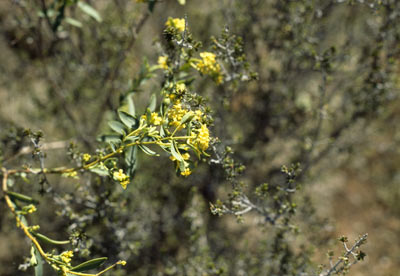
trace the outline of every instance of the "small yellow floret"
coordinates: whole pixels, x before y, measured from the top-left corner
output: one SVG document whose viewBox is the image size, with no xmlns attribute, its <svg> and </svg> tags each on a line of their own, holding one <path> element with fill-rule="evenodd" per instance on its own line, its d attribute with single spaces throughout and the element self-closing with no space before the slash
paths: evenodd
<svg viewBox="0 0 400 276">
<path fill-rule="evenodd" d="M 127 189 L 126 188 L 130 181 L 129 180 L 129 176 L 125 175 L 122 169 L 118 169 L 120 170 L 118 172 L 114 172 L 113 175 L 114 179 L 120 182 L 120 183 L 123 188 L 123 189 Z"/>
<path fill-rule="evenodd" d="M 91 155 L 87 153 L 85 153 L 82 158 L 84 162 L 88 162 L 91 158 Z"/>
<path fill-rule="evenodd" d="M 37 209 L 35 205 L 31 204 L 28 206 L 27 212 L 29 213 L 33 213 L 37 211 Z"/>
<path fill-rule="evenodd" d="M 161 68 L 165 70 L 168 70 L 168 56 L 159 56 L 158 59 L 158 64 L 160 67 Z"/>
<path fill-rule="evenodd" d="M 184 83 L 180 83 L 176 85 L 175 89 L 178 94 L 182 94 L 185 93 L 186 89 L 186 85 Z"/>
<path fill-rule="evenodd" d="M 181 175 L 186 177 L 190 175 L 192 173 L 190 169 L 188 168 L 185 169 L 185 170 L 181 172 Z"/>
<path fill-rule="evenodd" d="M 172 27 L 176 28 L 179 32 L 183 32 L 185 29 L 185 19 L 175 18 L 173 18 L 169 17 L 166 23 L 167 28 L 168 27 Z"/>
<path fill-rule="evenodd" d="M 184 153 L 183 155 L 182 153 L 182 158 L 185 160 L 189 160 L 190 158 L 190 154 L 188 153 Z"/>
<path fill-rule="evenodd" d="M 162 118 L 159 116 L 158 115 L 156 112 L 152 112 L 151 115 L 151 121 L 150 123 L 154 125 L 160 125 L 162 121 Z"/>
<path fill-rule="evenodd" d="M 126 180 L 121 182 L 120 183 L 123 189 L 126 189 L 128 184 L 129 184 L 130 180 L 129 182 L 129 179 Z"/>
<path fill-rule="evenodd" d="M 114 178 L 119 181 L 124 181 L 127 177 L 127 175 L 123 173 L 123 170 L 121 169 L 120 168 L 118 172 L 114 172 L 113 175 Z"/>
</svg>

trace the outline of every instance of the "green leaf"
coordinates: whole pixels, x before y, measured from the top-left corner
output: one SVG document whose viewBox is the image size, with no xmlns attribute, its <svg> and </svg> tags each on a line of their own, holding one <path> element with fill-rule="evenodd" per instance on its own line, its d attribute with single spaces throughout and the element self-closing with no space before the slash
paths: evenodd
<svg viewBox="0 0 400 276">
<path fill-rule="evenodd" d="M 137 163 L 137 146 L 131 146 L 130 148 L 129 146 L 125 152 L 125 162 L 127 165 L 128 166 L 127 173 L 129 177 L 133 177 L 134 173 L 136 169 Z"/>
<path fill-rule="evenodd" d="M 34 199 L 30 197 L 19 193 L 8 191 L 6 191 L 7 195 L 12 199 L 14 200 L 18 200 L 23 202 L 30 203 L 39 204 L 39 201 Z"/>
<path fill-rule="evenodd" d="M 90 168 L 89 170 L 94 173 L 95 173 L 101 176 L 109 176 L 109 174 L 108 169 L 106 169 L 98 167 L 93 167 L 95 168 Z"/>
<path fill-rule="evenodd" d="M 129 114 L 123 111 L 118 111 L 118 115 L 120 119 L 125 125 L 126 126 L 131 129 L 136 129 L 138 125 L 138 120 Z"/>
<path fill-rule="evenodd" d="M 103 135 L 97 138 L 99 139 L 96 140 L 103 142 L 110 143 L 110 142 L 119 143 L 121 142 L 120 135 L 117 135 L 112 134 L 108 135 Z"/>
<path fill-rule="evenodd" d="M 153 112 L 154 112 L 156 108 L 156 101 L 157 101 L 155 93 L 154 95 L 153 93 L 150 99 L 150 102 L 148 107 L 152 113 Z"/>
<path fill-rule="evenodd" d="M 148 155 L 153 156 L 159 156 L 158 154 L 147 147 L 143 145 L 139 145 L 139 147 L 142 151 Z"/>
<path fill-rule="evenodd" d="M 133 98 L 132 96 L 128 96 L 127 98 L 128 106 L 128 111 L 130 115 L 134 117 L 136 115 L 135 111 L 135 107 L 134 103 Z"/>
<path fill-rule="evenodd" d="M 79 21 L 75 19 L 68 17 L 66 17 L 65 20 L 65 22 L 71 25 L 76 27 L 81 28 L 83 27 L 83 24 Z"/>
<path fill-rule="evenodd" d="M 173 141 L 171 143 L 170 151 L 171 149 L 171 154 L 179 161 L 183 162 L 184 160 L 180 153 L 179 154 L 179 149 L 178 151 L 176 147 L 176 143 L 177 142 Z"/>
<path fill-rule="evenodd" d="M 31 233 L 39 240 L 49 244 L 58 245 L 62 245 L 69 244 L 70 242 L 69 240 L 61 241 L 54 240 L 42 234 L 32 231 Z"/>
<path fill-rule="evenodd" d="M 30 264 L 32 266 L 36 266 L 38 264 L 35 254 L 35 249 L 33 245 L 32 246 L 30 251 L 31 255 Z"/>
<path fill-rule="evenodd" d="M 151 120 L 151 112 L 150 108 L 147 108 L 146 111 L 146 116 L 147 122 L 150 122 Z"/>
<path fill-rule="evenodd" d="M 121 123 L 117 121 L 112 121 L 108 122 L 108 123 L 112 130 L 113 130 L 118 133 L 122 135 L 125 135 L 126 131 L 125 133 L 125 126 Z"/>
<path fill-rule="evenodd" d="M 71 271 L 76 272 L 81 272 L 96 268 L 102 264 L 107 260 L 107 257 L 100 257 L 102 258 L 98 258 L 87 261 L 76 266 L 72 268 L 71 267 Z"/>
<path fill-rule="evenodd" d="M 34 254 L 36 261 L 35 272 L 35 276 L 43 276 L 43 261 L 42 257 L 38 251 L 36 247 L 34 247 Z"/>
<path fill-rule="evenodd" d="M 93 7 L 86 3 L 81 1 L 78 2 L 78 7 L 85 13 L 93 18 L 98 22 L 102 22 L 102 19 L 100 15 Z"/>
<path fill-rule="evenodd" d="M 190 111 L 191 112 L 186 113 L 181 120 L 180 125 L 182 125 L 191 120 L 192 120 L 195 115 L 194 112 Z"/>
</svg>

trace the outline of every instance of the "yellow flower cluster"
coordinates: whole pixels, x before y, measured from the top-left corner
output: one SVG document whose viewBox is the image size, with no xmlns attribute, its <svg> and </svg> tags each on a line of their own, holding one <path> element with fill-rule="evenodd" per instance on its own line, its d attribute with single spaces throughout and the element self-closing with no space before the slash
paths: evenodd
<svg viewBox="0 0 400 276">
<path fill-rule="evenodd" d="M 173 18 L 169 17 L 166 23 L 167 28 L 168 27 L 172 27 L 176 29 L 180 32 L 183 32 L 185 29 L 185 19 L 181 18 L 183 19 L 177 18 Z"/>
<path fill-rule="evenodd" d="M 118 169 L 120 170 L 113 173 L 113 175 L 114 179 L 120 182 L 120 183 L 124 190 L 126 188 L 130 181 L 129 180 L 129 176 L 125 175 L 122 169 Z"/>
<path fill-rule="evenodd" d="M 189 143 L 193 145 L 197 146 L 197 148 L 203 151 L 207 150 L 209 146 L 210 138 L 209 130 L 207 126 L 204 124 L 202 124 L 200 128 L 201 129 L 194 130 L 197 131 L 197 135 L 195 139 L 189 139 L 188 142 Z"/>
<path fill-rule="evenodd" d="M 199 147 L 201 149 L 204 151 L 204 150 L 208 149 L 209 145 L 210 138 L 209 135 L 209 130 L 205 124 L 202 124 L 201 128 L 200 129 L 196 140 Z"/>
<path fill-rule="evenodd" d="M 210 52 L 203 52 L 199 54 L 202 59 L 195 65 L 195 68 L 203 74 L 211 76 L 217 84 L 222 83 L 223 79 L 223 78 L 220 65 L 217 63 L 215 54 Z"/>
<path fill-rule="evenodd" d="M 216 55 L 212 53 L 208 52 L 203 52 L 199 54 L 202 59 L 197 65 L 198 70 L 202 73 L 205 74 L 210 74 L 217 71 L 220 71 L 220 67 L 218 63 L 216 61 Z"/>
<path fill-rule="evenodd" d="M 158 63 L 159 67 L 165 70 L 168 70 L 168 56 L 159 56 L 158 59 Z"/>
<path fill-rule="evenodd" d="M 156 112 L 152 112 L 151 115 L 150 123 L 157 126 L 158 125 L 160 125 L 162 121 L 162 119 Z"/>
<path fill-rule="evenodd" d="M 64 263 L 69 264 L 70 264 L 71 260 L 73 256 L 73 251 L 66 251 L 62 253 L 61 252 L 60 257 L 61 259 Z"/>
<path fill-rule="evenodd" d="M 178 127 L 183 117 L 189 110 L 182 107 L 181 103 L 177 102 L 179 103 L 174 104 L 171 109 L 167 113 L 169 121 L 169 124 L 173 126 Z"/>
</svg>

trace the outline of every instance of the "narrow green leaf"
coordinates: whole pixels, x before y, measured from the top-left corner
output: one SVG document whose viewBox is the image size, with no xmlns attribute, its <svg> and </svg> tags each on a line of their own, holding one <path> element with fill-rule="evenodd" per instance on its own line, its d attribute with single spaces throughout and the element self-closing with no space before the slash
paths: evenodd
<svg viewBox="0 0 400 276">
<path fill-rule="evenodd" d="M 24 202 L 29 203 L 39 204 L 39 201 L 34 199 L 33 198 L 19 193 L 8 191 L 6 191 L 7 195 L 12 199 L 17 200 Z"/>
<path fill-rule="evenodd" d="M 153 93 L 150 99 L 150 102 L 148 107 L 152 113 L 153 112 L 154 112 L 156 108 L 156 101 L 157 101 L 155 93 L 154 95 Z"/>
<path fill-rule="evenodd" d="M 129 146 L 125 152 L 125 162 L 127 165 L 128 166 L 127 173 L 129 177 L 133 177 L 134 173 L 136 169 L 137 163 L 137 146 L 131 146 L 130 148 Z"/>
<path fill-rule="evenodd" d="M 97 174 L 101 176 L 107 176 L 109 175 L 109 171 L 108 171 L 107 167 L 99 165 L 98 166 L 92 167 L 89 169 L 90 171 Z"/>
<path fill-rule="evenodd" d="M 146 111 L 146 118 L 149 123 L 151 120 L 151 112 L 150 108 L 147 108 Z"/>
<path fill-rule="evenodd" d="M 125 135 L 126 131 L 125 133 L 125 126 L 121 123 L 117 121 L 112 121 L 108 122 L 108 123 L 112 130 L 113 130 L 118 133 L 122 135 Z"/>
<path fill-rule="evenodd" d="M 49 244 L 58 245 L 64 245 L 70 243 L 70 241 L 69 240 L 61 241 L 54 240 L 42 234 L 32 231 L 31 233 L 39 240 Z"/>
<path fill-rule="evenodd" d="M 98 258 L 87 261 L 76 266 L 72 268 L 71 267 L 71 271 L 76 272 L 81 272 L 96 268 L 102 264 L 107 260 L 107 257 L 100 257 L 102 258 Z"/>
<path fill-rule="evenodd" d="M 35 267 L 35 276 L 43 276 L 43 261 L 42 257 L 38 251 L 36 247 L 34 247 L 34 251 L 35 257 L 37 263 Z"/>
<path fill-rule="evenodd" d="M 86 3 L 82 1 L 79 1 L 78 3 L 78 7 L 85 13 L 92 17 L 93 18 L 98 22 L 102 22 L 102 19 L 100 15 L 93 7 Z"/>
<path fill-rule="evenodd" d="M 119 143 L 121 142 L 120 135 L 117 135 L 111 134 L 109 135 L 103 135 L 97 138 L 99 139 L 96 140 L 103 142 L 104 142 L 111 143 L 109 142 Z"/>
<path fill-rule="evenodd" d="M 148 155 L 153 156 L 159 156 L 158 154 L 147 147 L 143 145 L 139 145 L 139 147 L 142 151 Z"/>
<path fill-rule="evenodd" d="M 184 160 L 180 153 L 179 154 L 179 149 L 178 151 L 176 147 L 176 143 L 177 142 L 173 141 L 171 143 L 170 151 L 171 149 L 171 154 L 179 161 L 183 162 Z"/>
<path fill-rule="evenodd" d="M 138 125 L 138 120 L 129 114 L 123 111 L 118 111 L 118 115 L 123 124 L 129 128 L 132 129 L 136 129 Z"/>
<path fill-rule="evenodd" d="M 83 26 L 83 24 L 79 21 L 75 19 L 68 17 L 66 17 L 65 20 L 65 22 L 75 27 L 82 28 Z"/>
<path fill-rule="evenodd" d="M 135 105 L 133 99 L 133 97 L 132 96 L 128 96 L 127 98 L 128 106 L 128 111 L 130 115 L 134 117 L 136 115 L 135 110 Z"/>
<path fill-rule="evenodd" d="M 32 266 L 36 266 L 38 264 L 35 254 L 35 247 L 32 245 L 30 253 L 31 253 L 30 265 Z"/>
<path fill-rule="evenodd" d="M 191 111 L 187 113 L 182 117 L 180 124 L 182 125 L 191 120 L 192 120 L 195 115 L 194 112 Z"/>
<path fill-rule="evenodd" d="M 166 136 L 165 133 L 166 135 L 165 131 L 164 127 L 165 126 L 161 125 L 160 130 L 160 135 L 162 138 Z"/>
</svg>

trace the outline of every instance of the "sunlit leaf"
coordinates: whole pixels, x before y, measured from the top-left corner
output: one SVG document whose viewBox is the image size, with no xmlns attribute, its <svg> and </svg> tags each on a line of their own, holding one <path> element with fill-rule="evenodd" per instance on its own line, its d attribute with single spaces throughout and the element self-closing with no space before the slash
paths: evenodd
<svg viewBox="0 0 400 276">
<path fill-rule="evenodd" d="M 76 266 L 70 269 L 71 271 L 76 272 L 81 272 L 96 268 L 102 264 L 107 260 L 107 257 L 100 257 L 102 258 L 98 258 L 87 261 Z"/>
<path fill-rule="evenodd" d="M 93 7 L 86 3 L 82 1 L 79 1 L 78 3 L 78 7 L 85 13 L 89 15 L 89 16 L 93 18 L 98 22 L 102 22 L 102 19 L 100 15 Z"/>
<path fill-rule="evenodd" d="M 112 121 L 108 122 L 108 123 L 111 128 L 111 129 L 120 134 L 125 135 L 126 131 L 125 133 L 125 126 L 121 123 L 117 121 Z"/>
</svg>

